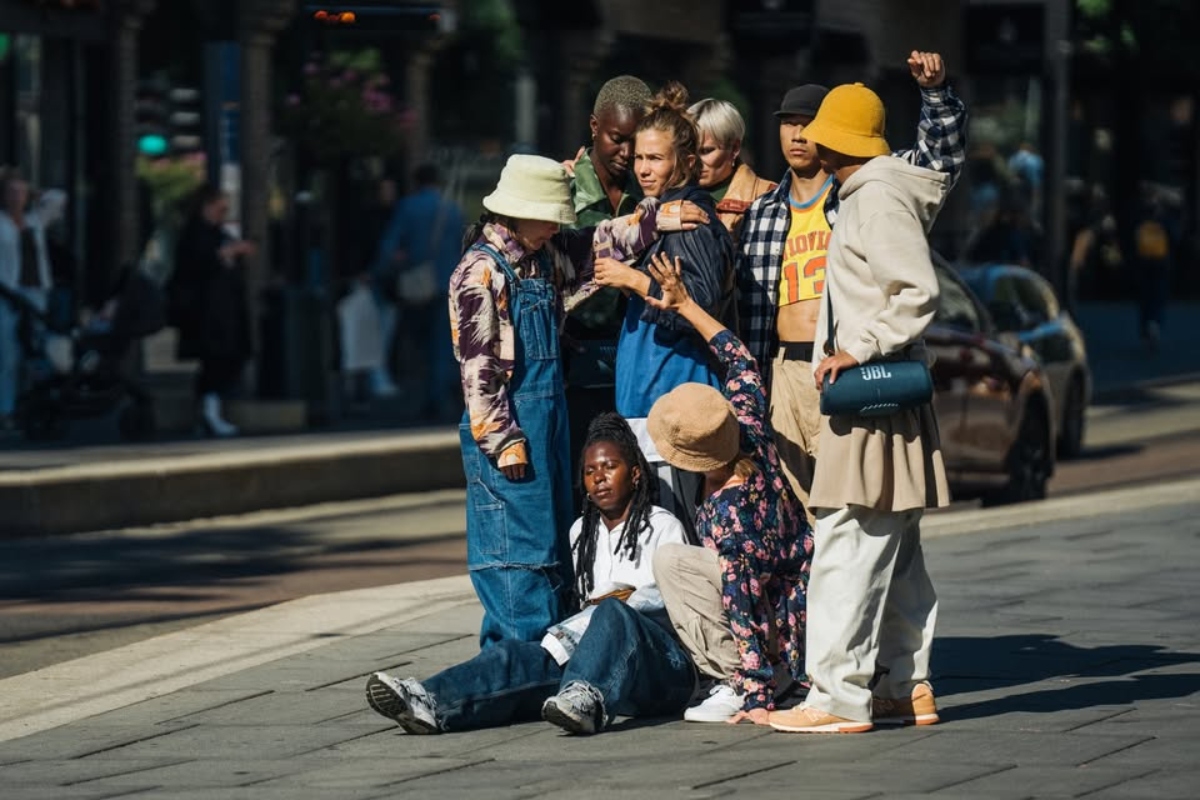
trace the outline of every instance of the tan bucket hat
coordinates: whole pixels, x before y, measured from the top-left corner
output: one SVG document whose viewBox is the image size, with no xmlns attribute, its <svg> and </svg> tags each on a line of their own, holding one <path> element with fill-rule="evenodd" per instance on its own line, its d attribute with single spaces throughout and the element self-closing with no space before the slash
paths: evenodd
<svg viewBox="0 0 1200 800">
<path fill-rule="evenodd" d="M 669 464 L 683 470 L 700 473 L 720 468 L 735 460 L 740 450 L 740 428 L 732 408 L 727 399 L 713 387 L 698 383 L 684 383 L 658 399 L 651 409 L 647 422 L 647 428 L 658 452 Z"/>
<path fill-rule="evenodd" d="M 545 157 L 517 154 L 510 157 L 502 170 L 499 181 L 494 191 L 483 199 L 483 205 L 488 211 L 516 219 L 538 220 L 572 226 L 577 220 L 570 194 L 570 179 L 562 164 Z"/>
</svg>

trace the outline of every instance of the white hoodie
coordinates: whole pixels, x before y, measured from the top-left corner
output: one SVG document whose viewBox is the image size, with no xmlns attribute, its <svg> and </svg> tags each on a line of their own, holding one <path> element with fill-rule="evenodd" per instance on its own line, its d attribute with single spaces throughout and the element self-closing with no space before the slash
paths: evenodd
<svg viewBox="0 0 1200 800">
<path fill-rule="evenodd" d="M 883 156 L 870 159 L 847 180 L 839 190 L 840 210 L 829 246 L 825 290 L 828 299 L 821 307 L 813 355 L 813 368 L 825 357 L 824 344 L 827 337 L 829 304 L 833 306 L 836 349 L 843 350 L 862 363 L 890 355 L 918 342 L 936 312 L 939 291 L 926 238 L 951 186 L 948 174 L 914 166 L 899 158 Z M 912 357 L 925 355 L 921 347 Z"/>
</svg>

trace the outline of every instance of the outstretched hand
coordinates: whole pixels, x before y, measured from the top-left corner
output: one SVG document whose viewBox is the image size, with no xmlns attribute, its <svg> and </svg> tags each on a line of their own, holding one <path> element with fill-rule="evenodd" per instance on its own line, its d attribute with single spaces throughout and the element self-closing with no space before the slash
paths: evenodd
<svg viewBox="0 0 1200 800">
<path fill-rule="evenodd" d="M 935 88 L 941 86 L 946 81 L 946 70 L 941 55 L 937 53 L 913 50 L 907 60 L 907 64 L 913 77 L 922 88 Z"/>
<path fill-rule="evenodd" d="M 645 302 L 658 310 L 677 312 L 692 300 L 681 278 L 681 259 L 676 257 L 673 264 L 665 253 L 659 252 L 648 262 L 648 273 L 658 284 L 661 290 L 661 298 L 647 297 Z"/>
</svg>

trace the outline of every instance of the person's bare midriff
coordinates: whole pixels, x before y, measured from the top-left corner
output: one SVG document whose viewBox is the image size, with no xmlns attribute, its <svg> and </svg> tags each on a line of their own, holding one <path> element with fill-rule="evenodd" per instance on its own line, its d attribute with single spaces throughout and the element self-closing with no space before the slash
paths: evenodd
<svg viewBox="0 0 1200 800">
<path fill-rule="evenodd" d="M 816 299 L 804 300 L 781 307 L 778 311 L 776 321 L 776 329 L 779 342 L 814 342 L 821 303 L 821 298 Z"/>
</svg>

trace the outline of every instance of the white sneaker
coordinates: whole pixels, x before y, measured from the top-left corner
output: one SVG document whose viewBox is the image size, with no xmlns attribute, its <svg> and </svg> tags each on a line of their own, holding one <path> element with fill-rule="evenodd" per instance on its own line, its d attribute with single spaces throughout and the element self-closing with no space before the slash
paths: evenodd
<svg viewBox="0 0 1200 800">
<path fill-rule="evenodd" d="M 366 697 L 371 708 L 380 714 L 393 720 L 408 734 L 436 734 L 442 732 L 436 721 L 433 699 L 419 682 L 412 678 L 401 680 L 382 672 L 376 672 L 368 680 L 366 687 Z"/>
<path fill-rule="evenodd" d="M 726 722 L 736 715 L 744 706 L 745 694 L 736 692 L 728 682 L 722 681 L 717 683 L 710 689 L 708 697 L 698 704 L 687 709 L 684 714 L 684 720 L 691 722 L 702 722 L 709 723 Z"/>
</svg>

